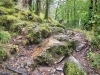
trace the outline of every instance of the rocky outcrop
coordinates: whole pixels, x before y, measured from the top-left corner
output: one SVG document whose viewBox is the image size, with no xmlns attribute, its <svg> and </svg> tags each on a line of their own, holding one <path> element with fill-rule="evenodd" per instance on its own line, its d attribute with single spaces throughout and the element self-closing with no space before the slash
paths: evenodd
<svg viewBox="0 0 100 75">
<path fill-rule="evenodd" d="M 33 54 L 33 58 L 35 58 L 38 63 L 41 64 L 45 64 L 52 65 L 56 63 L 60 63 L 58 62 L 62 61 L 63 58 L 70 55 L 73 51 L 74 50 L 75 50 L 74 46 L 75 44 L 73 40 L 69 40 L 66 42 L 61 42 L 55 39 L 51 38 L 50 38 L 47 40 L 49 41 L 44 44 L 42 43 L 40 47 L 39 46 Z"/>
</svg>

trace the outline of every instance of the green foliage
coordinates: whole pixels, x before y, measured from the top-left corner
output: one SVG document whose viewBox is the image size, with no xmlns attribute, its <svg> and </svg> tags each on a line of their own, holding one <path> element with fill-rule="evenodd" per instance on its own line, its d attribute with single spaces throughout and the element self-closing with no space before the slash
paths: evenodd
<svg viewBox="0 0 100 75">
<path fill-rule="evenodd" d="M 10 34 L 6 31 L 0 31 L 0 42 L 5 43 L 7 43 L 11 37 Z"/>
<path fill-rule="evenodd" d="M 4 51 L 2 47 L 0 47 L 0 61 L 4 60 L 7 56 L 6 52 Z"/>
<path fill-rule="evenodd" d="M 64 66 L 64 71 L 65 75 L 85 75 L 85 73 L 83 71 L 79 70 L 77 65 L 71 62 L 66 62 Z"/>
<path fill-rule="evenodd" d="M 87 54 L 88 61 L 89 60 L 90 60 L 93 67 L 98 68 L 100 69 L 100 55 L 97 53 L 95 53 L 91 51 L 90 50 Z"/>
</svg>

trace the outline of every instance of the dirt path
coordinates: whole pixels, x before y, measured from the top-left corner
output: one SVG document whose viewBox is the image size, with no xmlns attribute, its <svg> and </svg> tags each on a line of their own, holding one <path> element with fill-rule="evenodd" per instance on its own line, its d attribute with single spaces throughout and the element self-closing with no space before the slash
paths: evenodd
<svg viewBox="0 0 100 75">
<path fill-rule="evenodd" d="M 3 69 L 2 67 L 0 71 L 1 72 L 6 71 L 11 72 L 9 73 L 11 74 L 5 74 L 7 75 L 12 75 L 11 73 L 12 73 L 13 71 L 13 75 L 18 75 L 20 74 L 25 75 L 64 75 L 63 70 L 64 63 L 67 61 L 67 57 L 63 60 L 60 61 L 60 63 L 55 64 L 52 66 L 39 66 L 34 70 L 32 70 L 36 67 L 32 66 L 30 66 L 34 63 L 33 61 L 33 57 L 38 55 L 40 55 L 35 53 L 38 53 L 39 49 L 41 54 L 41 51 L 46 47 L 48 46 L 46 45 L 52 45 L 55 40 L 50 38 L 45 39 L 43 43 L 43 44 L 47 44 L 42 47 L 34 46 L 35 45 L 27 47 L 21 46 L 19 45 L 20 50 L 19 54 L 17 54 L 13 56 L 8 60 L 7 60 L 5 64 L 7 65 L 4 67 L 7 67 Z M 77 46 L 75 51 L 72 54 L 73 57 L 77 59 L 76 60 L 80 62 L 80 63 L 84 68 L 88 74 L 89 75 L 97 75 L 96 71 L 93 68 L 89 63 L 86 58 L 86 54 L 89 48 L 89 42 L 86 40 L 85 35 L 82 34 L 82 33 L 71 31 L 74 34 L 68 35 L 67 33 L 65 34 L 69 37 L 67 38 L 70 38 L 76 41 Z M 0 75 L 4 75 L 4 74 L 0 74 Z M 62 35 L 57 35 L 60 36 Z M 33 54 L 37 54 L 35 55 Z"/>
</svg>

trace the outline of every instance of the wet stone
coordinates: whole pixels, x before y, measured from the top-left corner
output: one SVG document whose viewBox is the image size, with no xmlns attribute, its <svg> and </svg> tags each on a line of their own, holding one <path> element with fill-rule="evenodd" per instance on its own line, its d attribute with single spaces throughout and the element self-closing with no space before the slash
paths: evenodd
<svg viewBox="0 0 100 75">
<path fill-rule="evenodd" d="M 51 73 L 55 73 L 56 71 L 56 69 L 52 69 L 51 72 Z"/>
<path fill-rule="evenodd" d="M 57 69 L 55 70 L 62 71 L 63 71 L 63 68 L 60 66 L 55 68 Z"/>
</svg>

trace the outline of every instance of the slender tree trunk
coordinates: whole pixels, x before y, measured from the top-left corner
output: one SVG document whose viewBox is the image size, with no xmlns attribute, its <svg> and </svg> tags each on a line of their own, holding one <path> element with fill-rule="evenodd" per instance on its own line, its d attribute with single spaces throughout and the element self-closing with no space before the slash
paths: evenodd
<svg viewBox="0 0 100 75">
<path fill-rule="evenodd" d="M 76 25 L 76 2 L 75 4 L 76 0 L 74 0 L 74 25 Z"/>
<path fill-rule="evenodd" d="M 98 13 L 98 0 L 95 0 L 95 4 L 94 13 L 96 16 Z M 96 17 L 94 18 L 95 22 L 94 27 L 93 26 L 93 31 L 96 32 L 98 23 L 98 18 Z"/>
<path fill-rule="evenodd" d="M 59 0 L 57 6 L 55 16 L 55 21 L 57 18 L 57 14 L 59 5 L 61 1 L 62 0 Z"/>
<path fill-rule="evenodd" d="M 46 0 L 46 8 L 45 15 L 44 19 L 48 19 L 49 9 L 49 0 Z"/>
<path fill-rule="evenodd" d="M 70 14 L 71 12 L 70 16 L 70 20 L 69 20 L 71 27 L 73 24 L 73 9 L 71 9 Z"/>
<path fill-rule="evenodd" d="M 69 15 L 70 17 L 69 11 L 68 9 L 67 14 L 67 24 L 69 24 L 69 20 L 70 18 Z"/>
<path fill-rule="evenodd" d="M 45 1 L 47 0 L 43 0 L 41 3 L 41 5 L 42 13 L 45 14 L 45 10 L 46 2 Z"/>
<path fill-rule="evenodd" d="M 37 6 L 36 10 L 36 14 L 39 16 L 40 15 L 41 7 L 41 0 L 37 0 L 36 3 L 36 8 Z"/>
<path fill-rule="evenodd" d="M 93 0 L 90 0 L 90 4 L 89 11 L 89 20 L 92 21 L 94 20 L 93 15 Z M 89 27 L 90 31 L 91 29 L 92 31 L 93 23 L 88 24 L 90 25 Z"/>
<path fill-rule="evenodd" d="M 32 0 L 28 0 L 28 4 L 31 8 L 32 6 Z"/>
</svg>

